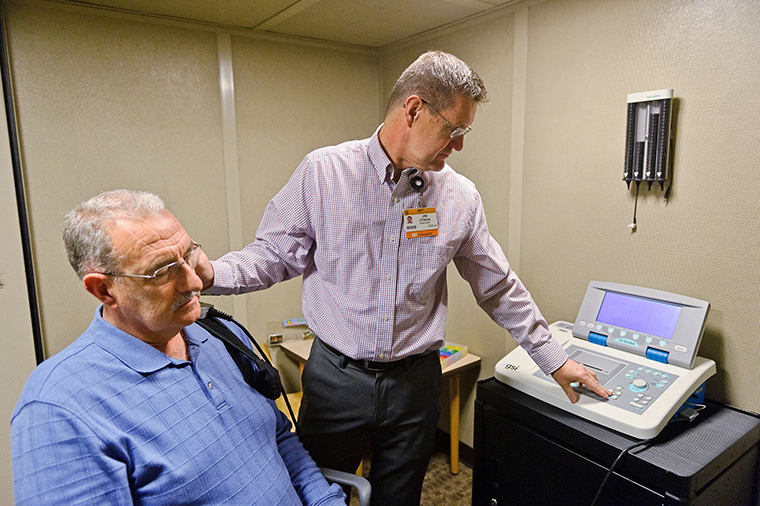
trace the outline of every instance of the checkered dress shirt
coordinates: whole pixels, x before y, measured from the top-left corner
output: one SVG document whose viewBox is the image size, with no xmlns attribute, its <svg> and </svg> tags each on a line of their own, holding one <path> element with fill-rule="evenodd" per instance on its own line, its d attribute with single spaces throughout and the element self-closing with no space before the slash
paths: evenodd
<svg viewBox="0 0 760 506">
<path fill-rule="evenodd" d="M 371 138 L 319 149 L 306 156 L 284 188 L 268 204 L 253 243 L 214 262 L 214 286 L 207 291 L 212 294 L 234 294 L 264 289 L 278 282 L 303 275 L 302 300 L 303 312 L 309 326 L 326 344 L 355 359 L 390 361 L 443 346 L 447 303 L 446 266 L 453 260 L 461 276 L 469 282 L 478 304 L 498 324 L 507 329 L 547 375 L 563 365 L 568 355 L 551 336 L 548 326 L 526 288 L 511 269 L 501 248 L 489 233 L 481 199 L 473 183 L 446 165 L 441 171 L 420 173 L 426 182 L 420 194 L 411 188 L 408 180 L 418 172 L 413 167 L 404 171 L 397 184 L 392 181 L 393 167 L 378 139 L 379 128 Z M 422 207 L 436 207 L 439 235 L 407 239 L 404 227 L 403 210 Z"/>
</svg>

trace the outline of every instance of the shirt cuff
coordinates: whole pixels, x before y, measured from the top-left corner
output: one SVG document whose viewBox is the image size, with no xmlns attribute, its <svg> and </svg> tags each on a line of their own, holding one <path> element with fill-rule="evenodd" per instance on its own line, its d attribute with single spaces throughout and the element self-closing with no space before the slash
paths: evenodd
<svg viewBox="0 0 760 506">
<path fill-rule="evenodd" d="M 213 285 L 202 291 L 202 295 L 232 295 L 238 293 L 234 280 L 234 276 L 232 268 L 230 265 L 224 262 L 214 261 L 210 261 L 214 271 L 214 276 Z"/>
<path fill-rule="evenodd" d="M 553 337 L 533 353 L 532 357 L 544 374 L 550 375 L 562 366 L 567 361 L 569 357 L 567 353 L 557 340 Z"/>
</svg>

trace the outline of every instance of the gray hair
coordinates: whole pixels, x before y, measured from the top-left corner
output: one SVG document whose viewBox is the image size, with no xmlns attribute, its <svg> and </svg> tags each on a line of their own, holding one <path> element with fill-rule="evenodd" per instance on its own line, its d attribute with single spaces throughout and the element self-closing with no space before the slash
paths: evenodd
<svg viewBox="0 0 760 506">
<path fill-rule="evenodd" d="M 83 202 L 66 214 L 63 238 L 69 261 L 81 280 L 89 272 L 114 272 L 118 267 L 122 257 L 114 251 L 109 231 L 110 226 L 119 219 L 139 220 L 152 217 L 166 210 L 164 203 L 157 195 L 151 193 L 119 189 L 102 193 Z"/>
<path fill-rule="evenodd" d="M 454 106 L 458 94 L 480 103 L 488 102 L 487 90 L 482 80 L 469 65 L 451 54 L 439 51 L 428 51 L 416 59 L 399 77 L 391 92 L 386 113 L 399 106 L 411 95 L 419 95 L 438 110 L 445 110 Z"/>
</svg>

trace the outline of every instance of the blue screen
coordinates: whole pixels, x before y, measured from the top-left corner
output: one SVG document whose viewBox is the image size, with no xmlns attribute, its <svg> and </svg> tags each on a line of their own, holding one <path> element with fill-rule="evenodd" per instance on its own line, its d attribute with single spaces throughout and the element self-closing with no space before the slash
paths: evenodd
<svg viewBox="0 0 760 506">
<path fill-rule="evenodd" d="M 617 293 L 607 292 L 602 302 L 597 319 L 598 322 L 662 338 L 671 339 L 675 330 L 682 306 Z"/>
</svg>

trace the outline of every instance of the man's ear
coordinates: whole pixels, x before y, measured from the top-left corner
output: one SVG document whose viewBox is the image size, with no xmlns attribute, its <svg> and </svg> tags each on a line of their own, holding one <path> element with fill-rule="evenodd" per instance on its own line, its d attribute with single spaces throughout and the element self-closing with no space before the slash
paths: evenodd
<svg viewBox="0 0 760 506">
<path fill-rule="evenodd" d="M 117 305 L 117 301 L 111 292 L 112 283 L 107 275 L 100 273 L 87 273 L 83 279 L 84 288 L 106 306 L 114 307 Z"/>
<path fill-rule="evenodd" d="M 415 95 L 410 95 L 406 100 L 403 106 L 405 117 L 406 122 L 408 127 L 411 127 L 414 121 L 419 118 L 419 115 L 424 104 L 419 96 Z"/>
</svg>

